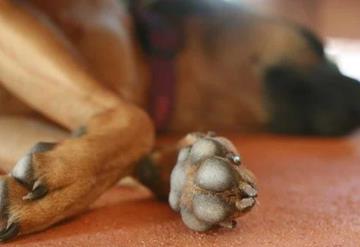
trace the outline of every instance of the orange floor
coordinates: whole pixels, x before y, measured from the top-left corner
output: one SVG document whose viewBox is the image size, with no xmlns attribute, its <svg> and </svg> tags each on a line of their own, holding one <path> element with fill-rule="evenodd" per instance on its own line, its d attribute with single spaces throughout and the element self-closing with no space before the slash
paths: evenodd
<svg viewBox="0 0 360 247">
<path fill-rule="evenodd" d="M 232 137 L 242 154 L 247 165 L 254 171 L 258 178 L 260 193 L 259 199 L 260 203 L 250 214 L 238 220 L 238 227 L 234 230 L 223 229 L 203 234 L 192 232 L 185 227 L 176 213 L 172 212 L 167 205 L 155 201 L 147 191 L 122 187 L 114 188 L 97 201 L 91 210 L 84 214 L 54 227 L 44 232 L 23 237 L 5 245 L 14 246 L 155 246 L 241 246 L 245 247 L 260 246 L 283 246 L 360 247 L 360 135 L 339 139 L 313 139 L 264 135 L 260 136 L 244 137 L 238 136 Z"/>
</svg>

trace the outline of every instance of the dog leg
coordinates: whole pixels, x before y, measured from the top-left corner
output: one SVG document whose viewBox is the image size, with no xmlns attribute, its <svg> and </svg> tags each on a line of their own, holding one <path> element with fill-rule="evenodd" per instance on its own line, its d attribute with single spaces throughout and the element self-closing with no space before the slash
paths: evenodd
<svg viewBox="0 0 360 247">
<path fill-rule="evenodd" d="M 205 231 L 215 226 L 219 226 L 231 228 L 235 227 L 236 223 L 235 219 L 252 209 L 256 202 L 257 192 L 255 178 L 250 171 L 245 168 L 237 151 L 230 141 L 222 137 L 218 137 L 211 133 L 206 135 L 199 133 L 194 133 L 188 135 L 174 146 L 156 150 L 150 155 L 139 162 L 135 171 L 135 177 L 151 189 L 152 189 L 156 196 L 163 200 L 169 194 L 169 204 L 174 211 L 180 212 L 183 222 L 191 229 L 197 231 Z"/>
<path fill-rule="evenodd" d="M 32 4 L 42 11 L 54 21 L 86 60 L 86 62 L 94 75 L 101 81 L 103 85 L 110 88 L 124 99 L 138 105 L 143 105 L 146 103 L 147 87 L 145 83 L 149 80 L 146 71 L 146 66 L 142 61 L 146 60 L 138 57 L 140 52 L 136 42 L 133 40 L 134 32 L 132 24 L 132 19 L 123 1 L 111 0 L 79 0 L 75 1 L 69 0 L 59 0 L 55 1 L 41 0 L 29 0 Z"/>
<path fill-rule="evenodd" d="M 11 2 L 0 1 L 0 79 L 5 87 L 36 109 L 60 124 L 70 129 L 75 129 L 80 126 L 84 126 L 82 135 L 77 138 L 68 139 L 58 143 L 40 143 L 34 146 L 15 166 L 9 174 L 0 178 L 0 240 L 5 241 L 19 234 L 24 234 L 41 230 L 63 219 L 81 212 L 110 186 L 117 182 L 119 178 L 130 173 L 135 162 L 150 151 L 153 145 L 154 133 L 151 121 L 143 111 L 123 101 L 104 89 L 86 73 L 81 64 L 73 57 L 65 40 L 56 32 Z"/>
</svg>

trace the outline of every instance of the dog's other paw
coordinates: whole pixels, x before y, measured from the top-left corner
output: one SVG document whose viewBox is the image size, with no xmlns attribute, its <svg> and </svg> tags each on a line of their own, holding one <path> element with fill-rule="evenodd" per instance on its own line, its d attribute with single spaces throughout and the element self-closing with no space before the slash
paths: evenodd
<svg viewBox="0 0 360 247">
<path fill-rule="evenodd" d="M 52 143 L 38 143 L 24 156 L 17 162 L 10 174 L 0 177 L 0 242 L 6 241 L 17 236 L 22 231 L 31 231 L 36 230 L 35 227 L 42 227 L 42 225 L 33 225 L 30 221 L 41 221 L 42 215 L 37 215 L 37 210 L 31 211 L 32 208 L 38 204 L 39 200 L 47 195 L 49 188 L 45 181 L 47 178 L 47 169 L 42 169 L 33 163 L 33 155 L 46 152 L 51 150 L 57 145 Z M 40 210 L 46 211 L 46 207 Z M 46 214 L 46 212 L 41 213 Z"/>
<path fill-rule="evenodd" d="M 19 235 L 38 231 L 46 228 L 53 224 L 86 208 L 91 197 L 96 193 L 96 188 L 89 183 L 86 183 L 87 179 L 79 173 L 79 169 L 71 169 L 71 162 L 62 154 L 63 150 L 57 150 L 58 145 L 51 143 L 38 143 L 22 158 L 18 161 L 11 172 L 7 175 L 0 177 L 0 242 L 6 241 Z M 69 151 L 64 152 L 71 155 Z"/>
<path fill-rule="evenodd" d="M 169 203 L 172 209 L 180 213 L 183 221 L 188 228 L 197 231 L 206 231 L 215 226 L 234 228 L 236 224 L 235 219 L 251 209 L 255 205 L 257 194 L 255 179 L 251 172 L 244 167 L 241 163 L 241 159 L 235 148 L 230 141 L 222 137 L 217 137 L 212 134 L 205 135 L 199 134 L 192 134 L 187 138 L 196 138 L 192 145 L 183 148 L 179 153 L 177 163 L 172 172 L 171 177 L 171 190 L 169 196 Z"/>
</svg>

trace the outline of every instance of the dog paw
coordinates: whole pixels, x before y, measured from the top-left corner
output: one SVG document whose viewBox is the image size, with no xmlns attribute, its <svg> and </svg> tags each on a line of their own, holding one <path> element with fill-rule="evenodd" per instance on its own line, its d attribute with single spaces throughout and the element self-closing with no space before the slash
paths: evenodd
<svg viewBox="0 0 360 247">
<path fill-rule="evenodd" d="M 6 241 L 19 235 L 38 231 L 44 229 L 57 222 L 86 208 L 88 195 L 92 196 L 90 192 L 93 188 L 89 185 L 82 182 L 82 178 L 76 170 L 71 170 L 68 165 L 67 158 L 56 151 L 57 145 L 52 143 L 38 143 L 22 158 L 17 162 L 13 169 L 8 175 L 0 177 L 0 242 Z"/>
<path fill-rule="evenodd" d="M 171 177 L 171 190 L 169 196 L 169 203 L 172 209 L 180 213 L 183 221 L 188 228 L 197 231 L 206 231 L 215 226 L 234 228 L 236 224 L 235 219 L 247 212 L 255 205 L 257 194 L 255 179 L 251 172 L 244 167 L 241 163 L 241 159 L 235 148 L 230 141 L 224 138 L 214 136 L 213 134 L 207 135 L 196 134 L 190 137 L 196 139 L 193 144 L 182 149 L 179 153 L 177 163 L 172 172 Z"/>
<path fill-rule="evenodd" d="M 50 150 L 54 148 L 56 144 L 50 143 L 38 143 L 22 158 L 17 163 L 9 175 L 0 177 L 0 241 L 3 242 L 15 237 L 18 235 L 23 224 L 22 217 L 26 218 L 26 207 L 32 203 L 30 201 L 38 200 L 42 198 L 47 194 L 48 190 L 47 186 L 44 184 L 42 176 L 33 164 L 33 155 L 37 153 L 42 153 Z"/>
</svg>

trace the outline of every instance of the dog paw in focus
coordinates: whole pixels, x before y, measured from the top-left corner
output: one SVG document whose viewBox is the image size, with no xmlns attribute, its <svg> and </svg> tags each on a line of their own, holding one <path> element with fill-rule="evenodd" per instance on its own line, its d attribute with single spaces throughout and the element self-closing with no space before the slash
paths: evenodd
<svg viewBox="0 0 360 247">
<path fill-rule="evenodd" d="M 169 196 L 169 203 L 172 209 L 180 213 L 183 221 L 187 227 L 198 232 L 206 231 L 213 227 L 218 226 L 234 228 L 236 224 L 235 219 L 252 209 L 256 203 L 257 191 L 255 182 L 255 178 L 250 171 L 245 168 L 241 163 L 241 159 L 235 148 L 227 138 L 217 137 L 212 134 L 204 135 L 196 134 L 197 140 L 191 145 L 183 148 L 179 153 L 177 163 L 172 172 L 171 177 L 171 190 Z"/>
</svg>

